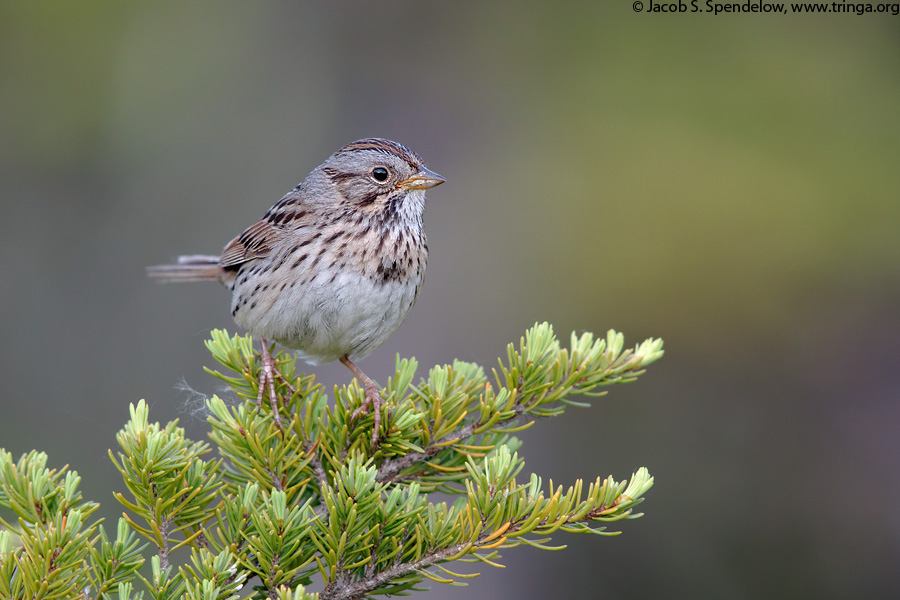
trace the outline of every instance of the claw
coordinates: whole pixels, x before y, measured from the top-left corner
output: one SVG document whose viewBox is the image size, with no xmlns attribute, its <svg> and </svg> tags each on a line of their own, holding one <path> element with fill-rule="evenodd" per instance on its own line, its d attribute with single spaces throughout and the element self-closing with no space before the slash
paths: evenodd
<svg viewBox="0 0 900 600">
<path fill-rule="evenodd" d="M 364 385 L 365 395 L 364 403 L 351 414 L 351 422 L 356 420 L 360 416 L 366 412 L 371 404 L 373 410 L 374 426 L 372 438 L 372 447 L 377 447 L 381 426 L 381 408 L 383 401 L 381 396 L 375 383 L 350 360 L 348 356 L 344 356 L 340 360 L 343 364 L 349 368 Z"/>
<path fill-rule="evenodd" d="M 267 389 L 274 422 L 279 429 L 283 429 L 280 414 L 280 408 L 276 392 L 275 385 L 276 378 L 280 380 L 289 390 L 292 395 L 296 393 L 296 389 L 291 385 L 277 369 L 275 361 L 270 352 L 268 347 L 268 343 L 265 339 L 261 339 L 262 348 L 261 353 L 261 367 L 259 381 L 259 390 L 257 400 L 257 404 L 261 409 L 263 394 Z"/>
</svg>

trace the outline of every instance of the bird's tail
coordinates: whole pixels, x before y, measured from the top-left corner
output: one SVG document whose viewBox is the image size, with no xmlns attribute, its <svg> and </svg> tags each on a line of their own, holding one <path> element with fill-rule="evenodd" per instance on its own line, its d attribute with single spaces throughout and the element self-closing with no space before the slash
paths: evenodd
<svg viewBox="0 0 900 600">
<path fill-rule="evenodd" d="M 177 264 L 152 266 L 147 268 L 147 273 L 150 278 L 155 279 L 163 283 L 176 282 L 205 281 L 222 281 L 223 270 L 219 263 L 219 256 L 202 255 L 179 256 Z"/>
</svg>

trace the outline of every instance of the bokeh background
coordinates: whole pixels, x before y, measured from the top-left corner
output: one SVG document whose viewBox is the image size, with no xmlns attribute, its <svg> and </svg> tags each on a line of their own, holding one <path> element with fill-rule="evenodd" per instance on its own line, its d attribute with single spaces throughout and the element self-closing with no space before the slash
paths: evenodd
<svg viewBox="0 0 900 600">
<path fill-rule="evenodd" d="M 667 355 L 639 381 L 523 433 L 526 469 L 560 482 L 609 474 L 622 479 L 644 465 L 657 477 L 639 520 L 621 523 L 619 538 L 557 536 L 569 549 L 552 554 L 523 547 L 504 552 L 505 570 L 487 570 L 466 589 L 435 585 L 426 598 L 896 598 L 900 593 L 900 311 L 900 17 L 889 15 L 635 14 L 630 2 L 242 2 L 235 0 L 135 3 L 104 0 L 0 4 L 0 344 L 0 445 L 17 455 L 36 447 L 82 474 L 84 491 L 111 518 L 121 512 L 110 491 L 122 487 L 106 454 L 133 401 L 146 397 L 160 422 L 178 418 L 196 440 L 207 430 L 178 381 L 210 395 L 220 388 L 201 368 L 212 363 L 202 344 L 212 327 L 230 327 L 227 293 L 215 285 L 159 286 L 145 280 L 144 267 L 187 253 L 215 253 L 329 154 L 350 140 L 373 135 L 400 140 L 420 153 L 448 182 L 430 193 L 426 217 L 431 253 L 427 283 L 407 324 L 362 366 L 377 380 L 388 377 L 396 354 L 416 356 L 424 367 L 458 358 L 489 365 L 536 320 L 549 320 L 559 333 L 617 328 L 631 344 L 653 335 L 665 338 Z M 314 370 L 330 386 L 348 379 L 340 365 Z"/>
</svg>

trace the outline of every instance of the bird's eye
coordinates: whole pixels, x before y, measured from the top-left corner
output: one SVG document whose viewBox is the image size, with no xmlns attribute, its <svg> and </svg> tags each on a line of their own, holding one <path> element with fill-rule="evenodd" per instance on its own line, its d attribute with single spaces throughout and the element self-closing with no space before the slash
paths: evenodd
<svg viewBox="0 0 900 600">
<path fill-rule="evenodd" d="M 387 169 L 381 167 L 377 167 L 373 169 L 371 174 L 372 178 L 378 182 L 383 182 L 387 180 L 389 174 Z"/>
</svg>

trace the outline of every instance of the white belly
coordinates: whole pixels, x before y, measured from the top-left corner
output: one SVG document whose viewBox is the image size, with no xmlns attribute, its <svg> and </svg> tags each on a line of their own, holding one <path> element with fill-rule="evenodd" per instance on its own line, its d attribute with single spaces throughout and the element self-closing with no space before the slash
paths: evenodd
<svg viewBox="0 0 900 600">
<path fill-rule="evenodd" d="M 275 341 L 283 346 L 299 350 L 302 357 L 312 364 L 324 364 L 348 355 L 353 360 L 363 358 L 382 345 L 404 320 L 415 302 L 422 280 L 421 274 L 416 282 L 403 285 L 396 281 L 376 281 L 365 275 L 344 271 L 332 280 L 333 272 L 325 271 L 309 282 L 293 281 L 275 293 L 270 289 L 254 294 L 249 282 L 242 285 L 239 277 L 234 287 L 232 309 L 235 321 L 256 336 Z M 237 305 L 240 297 L 246 299 L 242 306 Z M 259 279 L 253 279 L 253 288 L 260 283 Z"/>
</svg>

